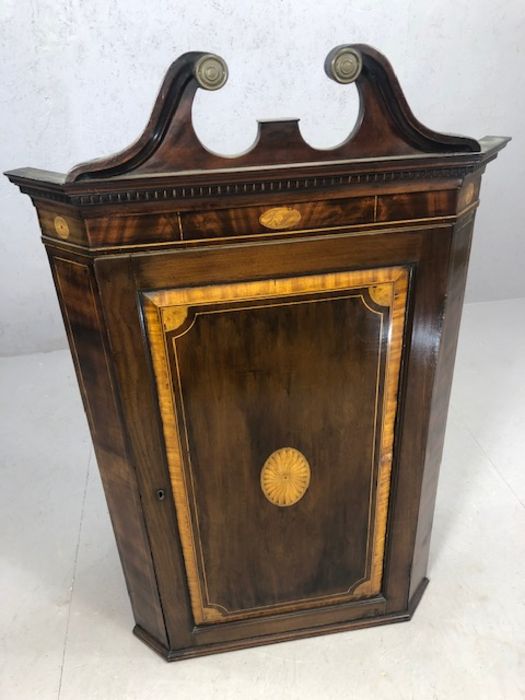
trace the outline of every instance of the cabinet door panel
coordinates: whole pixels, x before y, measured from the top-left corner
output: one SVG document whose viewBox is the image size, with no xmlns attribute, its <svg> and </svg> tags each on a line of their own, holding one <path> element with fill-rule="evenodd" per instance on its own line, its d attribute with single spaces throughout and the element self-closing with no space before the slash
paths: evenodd
<svg viewBox="0 0 525 700">
<path fill-rule="evenodd" d="M 408 271 L 401 267 L 169 289 L 141 294 L 162 419 L 167 457 L 180 532 L 194 619 L 197 624 L 213 623 L 373 597 L 381 591 L 399 371 L 407 295 Z"/>
</svg>

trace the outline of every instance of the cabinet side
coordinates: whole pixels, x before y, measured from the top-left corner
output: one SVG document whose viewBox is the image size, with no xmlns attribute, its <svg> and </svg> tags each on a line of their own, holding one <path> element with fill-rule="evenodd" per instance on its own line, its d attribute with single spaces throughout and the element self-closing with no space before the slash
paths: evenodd
<svg viewBox="0 0 525 700">
<path fill-rule="evenodd" d="M 426 576 L 429 554 L 430 542 L 439 473 L 442 457 L 453 374 L 467 275 L 474 222 L 475 211 L 473 210 L 459 218 L 455 226 L 450 254 L 446 298 L 442 318 L 442 336 L 440 345 L 432 395 L 424 468 L 413 562 L 411 572 L 410 591 L 409 598 L 413 596 Z"/>
<path fill-rule="evenodd" d="M 153 563 L 134 469 L 127 454 L 126 441 L 112 375 L 112 364 L 91 261 L 49 248 L 48 254 L 80 389 L 94 445 L 95 452 L 135 620 L 140 626 L 162 643 L 166 643 L 166 633 Z"/>
</svg>

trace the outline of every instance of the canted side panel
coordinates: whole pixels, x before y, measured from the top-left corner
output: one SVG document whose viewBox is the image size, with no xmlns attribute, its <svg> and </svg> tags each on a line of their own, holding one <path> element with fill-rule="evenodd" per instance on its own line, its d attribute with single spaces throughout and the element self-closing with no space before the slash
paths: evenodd
<svg viewBox="0 0 525 700">
<path fill-rule="evenodd" d="M 393 431 L 407 289 L 407 271 L 398 267 L 377 270 L 188 289 L 174 289 L 146 294 L 144 304 L 170 467 L 194 616 L 197 623 L 230 620 L 369 597 L 380 594 L 392 454 Z"/>
<path fill-rule="evenodd" d="M 474 223 L 474 211 L 463 222 L 459 222 L 453 235 L 451 247 L 446 298 L 439 355 L 430 408 L 430 417 L 420 504 L 410 588 L 410 597 L 414 594 L 426 574 L 430 544 L 430 540 L 438 482 L 439 471 L 442 457 L 446 425 L 463 303 Z"/>
<path fill-rule="evenodd" d="M 97 459 L 119 552 L 136 622 L 162 643 L 167 643 L 160 602 L 134 474 L 128 460 L 111 374 L 110 361 L 105 347 L 103 327 L 94 280 L 90 267 L 74 260 L 51 256 L 50 260 L 79 384 L 94 444 Z"/>
</svg>

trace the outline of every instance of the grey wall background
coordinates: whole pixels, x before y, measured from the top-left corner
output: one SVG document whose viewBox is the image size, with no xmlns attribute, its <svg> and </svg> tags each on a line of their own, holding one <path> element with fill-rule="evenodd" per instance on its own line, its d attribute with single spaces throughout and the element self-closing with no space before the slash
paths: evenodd
<svg viewBox="0 0 525 700">
<path fill-rule="evenodd" d="M 496 3 L 485 0 L 426 0 L 343 1 L 339 0 L 189 1 L 165 0 L 2 0 L 0 4 L 0 166 L 2 170 L 29 165 L 64 172 L 77 162 L 119 150 L 136 138 L 145 124 L 163 74 L 173 59 L 186 50 L 205 50 L 221 54 L 229 64 L 230 80 L 219 93 L 198 93 L 193 114 L 198 135 L 207 147 L 229 155 L 248 148 L 255 138 L 257 118 L 300 117 L 304 138 L 317 147 L 332 147 L 345 138 L 353 126 L 357 112 L 355 87 L 344 88 L 325 78 L 322 67 L 326 53 L 336 44 L 360 41 L 374 46 L 389 56 L 415 115 L 431 128 L 479 137 L 488 134 L 511 135 L 515 138 L 485 176 L 468 285 L 467 301 L 478 301 L 524 296 L 521 280 L 525 251 L 523 228 L 525 197 L 521 191 L 525 178 L 525 58 L 522 45 L 525 34 L 525 3 L 521 0 Z M 0 184 L 0 355 L 52 350 L 67 345 L 33 207 L 29 199 L 1 177 Z"/>
</svg>

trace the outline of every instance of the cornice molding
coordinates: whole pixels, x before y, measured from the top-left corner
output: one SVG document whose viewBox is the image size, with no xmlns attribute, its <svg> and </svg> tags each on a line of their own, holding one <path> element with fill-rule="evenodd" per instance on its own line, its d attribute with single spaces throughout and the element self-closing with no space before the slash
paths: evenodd
<svg viewBox="0 0 525 700">
<path fill-rule="evenodd" d="M 273 195 L 281 193 L 316 191 L 320 189 L 334 189 L 366 184 L 384 184 L 420 180 L 437 179 L 461 179 L 485 165 L 481 163 L 454 167 L 421 168 L 410 170 L 369 171 L 311 176 L 304 176 L 261 179 L 249 179 L 240 182 L 214 181 L 172 185 L 151 186 L 142 182 L 140 186 L 135 186 L 129 181 L 111 181 L 115 185 L 120 184 L 125 186 L 97 192 L 75 192 L 60 188 L 47 188 L 44 183 L 12 175 L 10 179 L 20 186 L 20 190 L 33 198 L 59 202 L 76 206 L 105 205 L 103 204 L 118 205 L 133 202 L 177 201 L 197 200 L 212 197 L 219 197 L 223 198 L 256 195 Z"/>
</svg>

